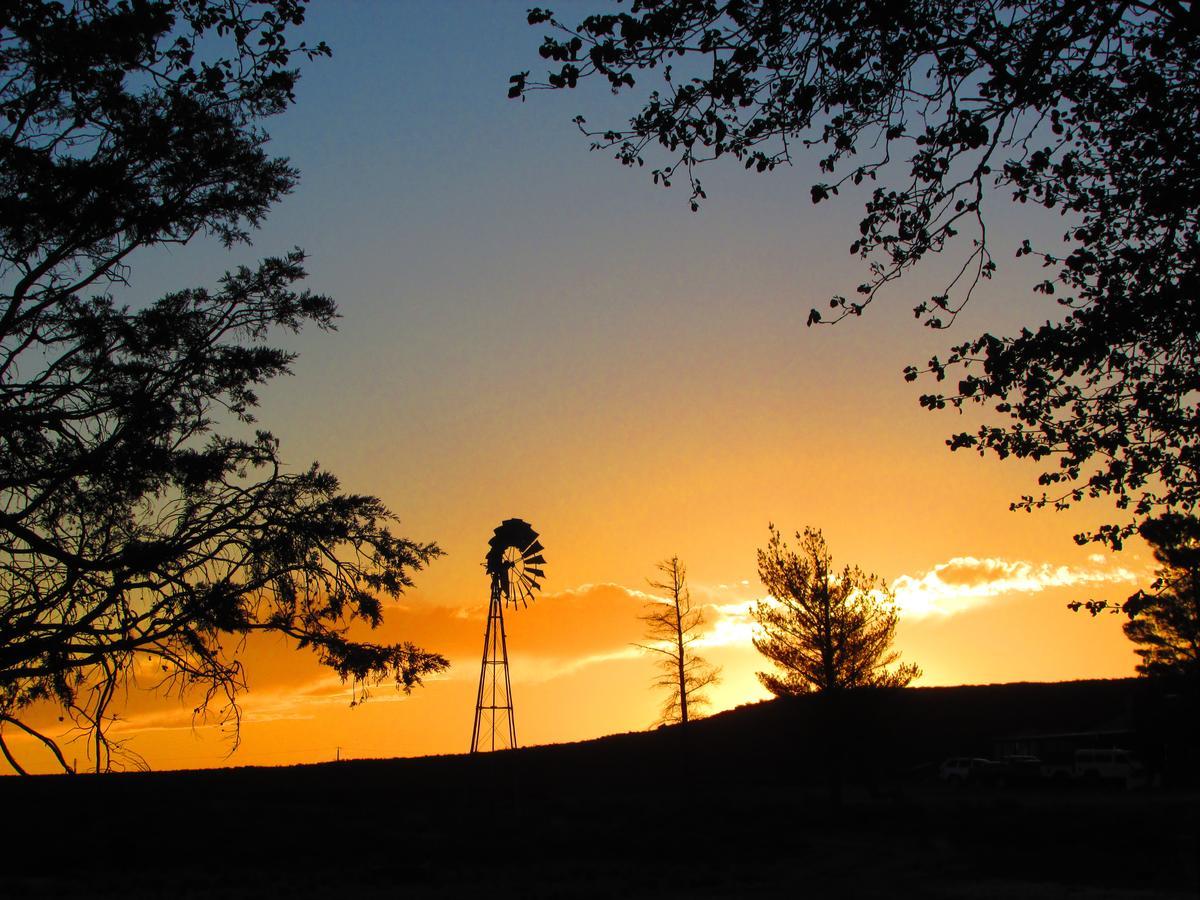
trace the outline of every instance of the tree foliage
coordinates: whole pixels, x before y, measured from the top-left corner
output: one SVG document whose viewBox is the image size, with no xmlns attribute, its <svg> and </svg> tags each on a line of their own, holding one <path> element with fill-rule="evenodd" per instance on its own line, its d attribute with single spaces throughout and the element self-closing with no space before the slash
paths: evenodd
<svg viewBox="0 0 1200 900">
<path fill-rule="evenodd" d="M 1075 612 L 1084 607 L 1094 616 L 1106 611 L 1126 614 L 1129 620 L 1122 626 L 1127 637 L 1138 646 L 1135 652 L 1141 659 L 1136 669 L 1140 674 L 1152 676 L 1177 675 L 1200 677 L 1200 521 L 1194 517 L 1169 514 L 1146 521 L 1139 531 L 1150 546 L 1160 566 L 1149 591 L 1139 590 L 1119 604 L 1095 600 L 1067 604 Z"/>
<path fill-rule="evenodd" d="M 271 332 L 333 327 L 334 301 L 293 287 L 305 274 L 300 250 L 225 275 L 216 289 L 184 289 L 135 310 L 117 300 L 134 250 L 210 235 L 229 245 L 242 240 L 298 178 L 285 159 L 269 157 L 261 121 L 292 103 L 297 60 L 325 55 L 328 48 L 292 42 L 289 30 L 305 18 L 301 1 L 149 0 L 138 2 L 17 0 L 0 11 L 0 503 L 0 746 L 15 768 L 22 768 L 2 741 L 5 724 L 35 734 L 67 765 L 53 740 L 29 726 L 27 712 L 38 701 L 57 702 L 87 735 L 96 770 L 112 766 L 110 703 L 135 675 L 141 686 L 198 693 L 198 715 L 215 699 L 222 720 L 237 722 L 236 693 L 245 686 L 237 649 L 256 630 L 284 634 L 359 687 L 392 677 L 407 690 L 447 661 L 407 643 L 385 645 L 351 639 L 352 623 L 380 624 L 383 595 L 396 595 L 439 549 L 391 534 L 391 514 L 375 497 L 344 494 L 334 476 L 318 468 L 285 472 L 276 439 L 252 425 L 257 386 L 288 370 L 293 355 L 266 342 Z"/>
<path fill-rule="evenodd" d="M 753 640 L 755 648 L 774 664 L 781 674 L 757 673 L 761 683 L 777 697 L 867 687 L 904 687 L 920 675 L 920 668 L 908 662 L 891 669 L 901 655 L 892 649 L 897 619 L 894 597 L 884 582 L 854 566 L 836 572 L 821 531 L 808 528 L 796 534 L 799 550 L 792 550 L 772 524 L 768 546 L 758 551 L 758 572 L 769 597 L 752 607 L 752 616 L 760 632 Z"/>
<path fill-rule="evenodd" d="M 552 66 L 543 82 L 513 75 L 510 97 L 541 89 L 569 89 L 596 75 L 621 94 L 648 74 L 657 82 L 626 127 L 592 131 L 580 116 L 579 127 L 624 164 L 641 166 L 656 150 L 664 159 L 652 173 L 665 186 L 681 175 L 691 183 L 693 209 L 704 196 L 697 168 L 723 156 L 761 173 L 790 162 L 799 149 L 818 151 L 822 181 L 812 186 L 812 201 L 824 202 L 848 185 L 873 185 L 852 251 L 870 262 L 870 275 L 853 298 L 831 298 L 832 320 L 860 315 L 884 287 L 966 230 L 972 242 L 950 284 L 913 309 L 926 326 L 945 328 L 995 266 L 985 224 L 985 201 L 1036 205 L 1062 216 L 1066 251 L 1022 242 L 1015 253 L 1040 258 L 1048 272 L 1034 289 L 1057 300 L 1044 321 L 1009 335 L 984 334 L 905 372 L 910 381 L 925 373 L 956 384 L 921 397 L 926 408 L 990 407 L 983 426 L 951 436 L 949 447 L 1043 461 L 1038 490 L 1013 503 L 1014 508 L 1063 507 L 1086 497 L 1112 496 L 1123 519 L 1076 538 L 1119 544 L 1156 509 L 1191 510 L 1200 496 L 1200 215 L 1200 25 L 1187 1 L 932 0 L 921 4 L 870 0 L 633 0 L 627 12 L 591 15 L 572 27 L 541 8 L 529 11 L 529 23 L 550 25 L 539 52 Z M 809 324 L 826 318 L 814 308 Z"/>
<path fill-rule="evenodd" d="M 709 664 L 693 650 L 693 645 L 700 635 L 704 621 L 703 610 L 692 606 L 684 565 L 675 556 L 657 565 L 663 580 L 649 582 L 649 586 L 664 593 L 665 599 L 648 601 L 640 618 L 646 625 L 646 638 L 650 643 L 636 645 L 655 655 L 659 673 L 654 682 L 654 687 L 667 692 L 657 724 L 680 724 L 684 725 L 709 703 L 706 689 L 720 680 L 720 669 Z"/>
</svg>

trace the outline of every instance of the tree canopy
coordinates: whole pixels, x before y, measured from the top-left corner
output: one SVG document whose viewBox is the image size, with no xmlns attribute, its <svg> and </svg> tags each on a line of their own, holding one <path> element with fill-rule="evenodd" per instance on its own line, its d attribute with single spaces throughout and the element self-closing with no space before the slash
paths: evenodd
<svg viewBox="0 0 1200 900">
<path fill-rule="evenodd" d="M 391 514 L 377 498 L 343 493 L 335 476 L 316 467 L 290 473 L 281 464 L 278 441 L 253 425 L 257 386 L 288 370 L 293 355 L 266 342 L 272 332 L 334 327 L 334 301 L 294 287 L 305 275 L 300 250 L 225 274 L 216 289 L 183 289 L 135 310 L 117 300 L 134 250 L 208 235 L 229 244 L 245 241 L 271 205 L 294 186 L 298 175 L 285 159 L 269 156 L 262 121 L 292 103 L 297 61 L 327 54 L 329 48 L 293 42 L 290 30 L 305 18 L 302 0 L 150 0 L 135 2 L 18 0 L 0 11 L 0 464 L 0 750 L 20 770 L 2 735 L 5 725 L 34 734 L 68 767 L 53 738 L 32 728 L 25 715 L 39 700 L 57 703 L 86 734 L 97 771 L 112 766 L 110 704 L 136 672 L 143 687 L 198 692 L 198 715 L 216 700 L 218 716 L 237 724 L 237 693 L 246 685 L 237 649 L 255 631 L 281 632 L 360 687 L 391 677 L 408 689 L 447 662 L 409 643 L 375 644 L 352 638 L 352 623 L 380 624 L 383 596 L 398 594 L 439 548 L 393 535 Z"/>
<path fill-rule="evenodd" d="M 760 632 L 753 638 L 754 647 L 776 666 L 780 673 L 757 673 L 760 680 L 773 695 L 782 696 L 868 687 L 904 687 L 920 675 L 920 669 L 910 662 L 888 669 L 899 661 L 900 654 L 892 648 L 897 620 L 894 597 L 881 580 L 853 566 L 836 573 L 822 531 L 808 528 L 795 536 L 800 542 L 798 550 L 792 550 L 772 524 L 768 546 L 758 551 L 758 572 L 769 597 L 752 607 L 752 616 Z"/>
<path fill-rule="evenodd" d="M 1022 242 L 1014 252 L 1041 258 L 1047 273 L 1033 288 L 1057 301 L 1044 319 L 1011 335 L 982 334 L 905 371 L 910 381 L 925 375 L 953 384 L 920 397 L 928 409 L 984 407 L 981 426 L 950 437 L 949 447 L 1043 462 L 1038 489 L 1013 503 L 1014 508 L 1064 507 L 1084 498 L 1110 496 L 1125 514 L 1075 539 L 1104 541 L 1118 548 L 1146 516 L 1164 510 L 1191 510 L 1200 496 L 1200 126 L 1200 21 L 1188 1 L 935 0 L 919 4 L 870 0 L 632 0 L 627 11 L 590 15 L 572 26 L 535 7 L 528 22 L 551 27 L 539 51 L 551 65 L 543 81 L 520 72 L 511 79 L 510 97 L 541 89 L 570 89 L 597 76 L 615 93 L 630 92 L 647 76 L 655 83 L 625 127 L 593 129 L 580 117 L 579 128 L 628 166 L 656 157 L 654 182 L 688 179 L 693 209 L 705 195 L 697 171 L 722 156 L 762 173 L 791 162 L 800 148 L 821 154 L 811 201 L 824 203 L 848 185 L 873 185 L 851 251 L 869 262 L 870 274 L 852 297 L 834 296 L 827 311 L 811 310 L 809 324 L 860 315 L 886 286 L 961 234 L 970 242 L 950 283 L 913 310 L 932 329 L 948 328 L 980 282 L 997 271 L 986 229 L 985 204 L 1007 199 L 1060 214 L 1066 250 Z"/>
<path fill-rule="evenodd" d="M 1136 671 L 1147 676 L 1180 675 L 1200 678 L 1200 521 L 1193 517 L 1168 514 L 1148 520 L 1141 526 L 1140 533 L 1150 546 L 1160 566 L 1149 591 L 1139 589 L 1121 604 L 1098 600 L 1067 604 L 1075 611 L 1085 607 L 1093 616 L 1105 611 L 1122 612 L 1129 616 L 1123 627 L 1126 636 L 1138 647 L 1134 652 L 1141 658 Z"/>
</svg>

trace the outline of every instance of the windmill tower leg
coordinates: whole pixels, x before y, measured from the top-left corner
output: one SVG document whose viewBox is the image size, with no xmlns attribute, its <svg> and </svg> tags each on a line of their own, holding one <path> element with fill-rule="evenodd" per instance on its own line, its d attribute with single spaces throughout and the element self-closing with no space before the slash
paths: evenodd
<svg viewBox="0 0 1200 900">
<path fill-rule="evenodd" d="M 516 749 L 516 740 L 503 613 L 501 587 L 498 580 L 493 580 L 471 743 L 471 753 L 500 749 Z"/>
</svg>

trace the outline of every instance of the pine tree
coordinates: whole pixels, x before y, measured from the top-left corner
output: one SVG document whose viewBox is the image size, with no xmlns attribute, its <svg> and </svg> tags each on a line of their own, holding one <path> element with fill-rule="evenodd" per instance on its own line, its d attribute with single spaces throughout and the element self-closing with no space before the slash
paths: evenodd
<svg viewBox="0 0 1200 900">
<path fill-rule="evenodd" d="M 888 669 L 899 660 L 899 653 L 891 649 L 898 620 L 893 595 L 881 580 L 848 566 L 836 574 L 821 531 L 809 528 L 795 535 L 800 542 L 799 552 L 792 551 L 772 524 L 768 546 L 758 551 L 758 574 L 771 597 L 757 603 L 751 612 L 760 632 L 753 640 L 755 646 L 781 673 L 759 673 L 759 679 L 776 697 L 866 687 L 904 687 L 920 675 L 920 668 L 910 663 Z"/>
</svg>

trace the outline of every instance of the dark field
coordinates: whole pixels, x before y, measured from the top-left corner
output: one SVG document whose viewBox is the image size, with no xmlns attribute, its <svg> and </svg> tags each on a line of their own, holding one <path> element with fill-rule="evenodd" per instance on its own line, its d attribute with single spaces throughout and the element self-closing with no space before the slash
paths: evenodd
<svg viewBox="0 0 1200 900">
<path fill-rule="evenodd" d="M 64 778 L 4 779 L 2 896 L 87 897 L 411 897 L 700 896 L 1154 898 L 1198 896 L 1200 792 L 1180 774 L 1179 737 L 1195 733 L 1162 717 L 1177 710 L 1133 681 L 908 690 L 870 695 L 832 710 L 811 699 L 757 704 L 696 723 L 685 741 L 676 729 L 485 756 L 347 762 L 304 767 Z M 990 754 L 995 737 L 1090 728 L 1109 721 L 1132 726 L 1159 784 L 1134 792 L 1115 786 L 983 785 L 953 789 L 936 780 L 937 762 L 953 754 Z"/>
</svg>

